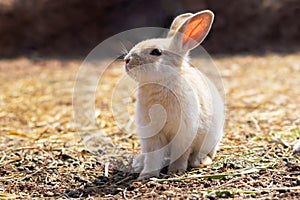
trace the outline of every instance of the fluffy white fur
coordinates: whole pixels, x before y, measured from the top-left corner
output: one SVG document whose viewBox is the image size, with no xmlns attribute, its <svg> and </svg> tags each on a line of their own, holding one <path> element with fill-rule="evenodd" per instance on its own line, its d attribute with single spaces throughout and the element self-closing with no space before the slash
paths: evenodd
<svg viewBox="0 0 300 200">
<path fill-rule="evenodd" d="M 125 59 L 126 63 L 125 65 L 127 73 L 134 79 L 139 82 L 139 86 L 137 94 L 136 120 L 137 128 L 141 142 L 142 153 L 138 155 L 133 164 L 134 169 L 140 173 L 139 179 L 142 179 L 154 176 L 158 176 L 161 168 L 168 163 L 170 173 L 177 172 L 181 173 L 185 171 L 188 165 L 194 167 L 198 167 L 202 164 L 210 164 L 215 154 L 223 134 L 224 109 L 222 100 L 218 92 L 212 83 L 201 73 L 196 69 L 190 66 L 188 60 L 188 55 L 189 51 L 197 46 L 205 37 L 210 28 L 213 18 L 212 12 L 208 11 L 203 11 L 195 14 L 184 14 L 177 17 L 172 24 L 171 29 L 167 38 L 151 39 L 141 42 L 131 49 Z M 195 36 L 192 40 L 185 42 L 183 34 L 196 19 L 200 22 L 202 32 Z M 159 49 L 162 55 L 151 55 L 152 49 Z"/>
</svg>

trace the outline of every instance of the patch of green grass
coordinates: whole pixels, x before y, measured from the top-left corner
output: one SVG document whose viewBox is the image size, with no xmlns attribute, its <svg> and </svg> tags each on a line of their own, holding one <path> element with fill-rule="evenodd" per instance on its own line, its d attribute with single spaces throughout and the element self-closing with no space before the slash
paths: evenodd
<svg viewBox="0 0 300 200">
<path fill-rule="evenodd" d="M 296 128 L 290 131 L 291 132 L 286 132 L 280 133 L 280 134 L 276 132 L 272 134 L 274 135 L 277 136 L 275 135 L 280 135 L 282 138 L 282 136 L 285 137 L 292 137 L 290 136 L 295 137 L 300 137 L 300 128 Z"/>
<path fill-rule="evenodd" d="M 247 156 L 255 154 L 255 152 L 249 152 L 242 154 L 242 156 Z"/>
<path fill-rule="evenodd" d="M 296 137 L 300 137 L 300 129 L 298 128 L 296 128 L 293 132 L 293 133 Z"/>
</svg>

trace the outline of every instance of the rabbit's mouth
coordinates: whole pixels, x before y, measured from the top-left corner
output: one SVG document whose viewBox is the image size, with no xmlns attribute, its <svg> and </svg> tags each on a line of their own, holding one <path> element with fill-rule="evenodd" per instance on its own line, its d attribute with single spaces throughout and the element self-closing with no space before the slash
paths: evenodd
<svg viewBox="0 0 300 200">
<path fill-rule="evenodd" d="M 134 68 L 140 68 L 138 67 L 142 65 L 137 64 L 133 64 L 125 63 L 125 68 L 127 73 L 128 72 L 132 70 L 134 70 Z"/>
<path fill-rule="evenodd" d="M 125 69 L 127 73 L 130 69 L 128 65 L 126 64 L 125 65 Z"/>
<path fill-rule="evenodd" d="M 126 63 L 125 66 L 126 72 L 128 72 L 134 68 L 136 66 L 130 65 Z"/>
</svg>

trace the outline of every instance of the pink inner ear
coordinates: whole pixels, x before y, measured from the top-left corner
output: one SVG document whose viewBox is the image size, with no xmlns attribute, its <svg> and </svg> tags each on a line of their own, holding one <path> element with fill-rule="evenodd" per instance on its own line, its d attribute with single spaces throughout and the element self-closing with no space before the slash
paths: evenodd
<svg viewBox="0 0 300 200">
<path fill-rule="evenodd" d="M 197 16 L 192 19 L 191 20 L 187 26 L 184 32 L 184 37 L 182 41 L 183 46 L 188 40 L 192 39 L 198 42 L 201 42 L 198 40 L 202 40 L 202 38 L 206 33 L 209 26 L 210 18 L 210 16 L 206 16 Z"/>
</svg>

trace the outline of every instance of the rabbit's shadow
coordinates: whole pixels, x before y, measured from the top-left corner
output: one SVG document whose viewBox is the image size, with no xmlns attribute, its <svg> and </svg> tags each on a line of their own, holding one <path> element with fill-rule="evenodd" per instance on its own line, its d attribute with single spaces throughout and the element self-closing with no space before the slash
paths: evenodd
<svg viewBox="0 0 300 200">
<path fill-rule="evenodd" d="M 134 184 L 132 183 L 139 182 L 137 179 L 139 175 L 138 173 L 132 173 L 126 172 L 116 169 L 114 169 L 110 175 L 109 177 L 104 176 L 100 176 L 95 179 L 92 183 L 86 183 L 83 188 L 72 190 L 69 189 L 64 192 L 64 195 L 69 198 L 81 198 L 90 196 L 103 195 L 116 195 L 120 193 L 125 190 L 129 191 L 135 188 Z M 167 173 L 167 167 L 164 167 L 161 171 L 161 175 L 165 176 L 169 176 L 165 173 Z M 146 181 L 150 181 L 148 180 L 144 180 L 143 182 Z"/>
<path fill-rule="evenodd" d="M 104 176 L 100 176 L 95 179 L 92 183 L 86 183 L 83 188 L 78 189 L 74 190 L 66 190 L 64 194 L 66 196 L 69 198 L 78 198 L 91 196 L 100 195 L 115 195 L 126 188 L 130 188 L 132 182 L 136 181 L 138 176 L 138 174 L 127 173 L 123 171 L 120 171 L 116 170 L 114 171 L 113 171 L 112 175 L 108 177 Z"/>
</svg>

